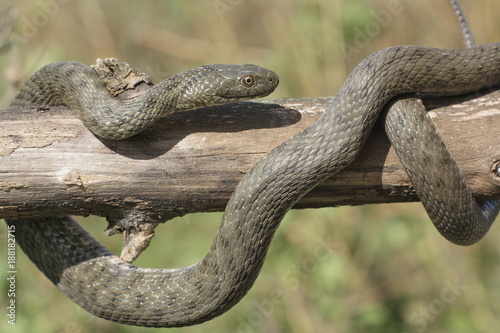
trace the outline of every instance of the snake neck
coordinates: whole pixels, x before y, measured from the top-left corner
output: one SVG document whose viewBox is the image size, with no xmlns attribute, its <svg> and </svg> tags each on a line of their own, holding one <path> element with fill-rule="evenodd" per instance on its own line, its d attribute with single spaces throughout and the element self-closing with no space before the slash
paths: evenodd
<svg viewBox="0 0 500 333">
<path fill-rule="evenodd" d="M 75 62 L 63 62 L 46 65 L 32 76 L 21 89 L 12 102 L 10 107 L 65 106 L 72 110 L 88 129 L 97 135 L 106 139 L 123 139 L 134 135 L 151 125 L 159 118 L 176 110 L 179 99 L 184 97 L 180 92 L 189 85 L 189 81 L 182 82 L 178 76 L 167 79 L 155 86 L 146 93 L 130 101 L 120 101 L 112 97 L 95 72 L 89 67 L 83 64 Z M 127 129 L 131 123 L 137 123 L 141 120 L 140 125 L 131 132 Z"/>
</svg>

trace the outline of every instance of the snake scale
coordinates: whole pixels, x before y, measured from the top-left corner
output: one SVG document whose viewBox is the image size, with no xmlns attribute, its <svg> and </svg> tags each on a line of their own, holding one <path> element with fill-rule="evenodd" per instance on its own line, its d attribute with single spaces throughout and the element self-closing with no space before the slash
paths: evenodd
<svg viewBox="0 0 500 333">
<path fill-rule="evenodd" d="M 110 320 L 133 325 L 163 327 L 194 325 L 218 316 L 238 302 L 250 288 L 258 275 L 275 231 L 284 215 L 300 198 L 321 181 L 344 168 L 356 158 L 375 122 L 384 107 L 388 109 L 385 121 L 386 131 L 410 177 L 417 192 L 438 231 L 453 243 L 464 245 L 472 244 L 484 236 L 499 211 L 499 201 L 476 202 L 464 178 L 418 98 L 411 94 L 457 95 L 500 83 L 500 43 L 465 49 L 449 50 L 407 46 L 389 48 L 370 55 L 353 70 L 322 117 L 309 128 L 273 150 L 244 177 L 230 199 L 210 251 L 201 262 L 181 269 L 151 269 L 134 267 L 122 261 L 97 242 L 69 217 L 31 218 L 6 221 L 16 229 L 17 240 L 30 258 L 46 276 L 74 301 L 91 313 Z M 278 78 L 274 73 L 256 66 L 212 65 L 182 73 L 157 85 L 150 92 L 131 102 L 121 103 L 109 97 L 93 72 L 82 64 L 65 62 L 46 66 L 29 80 L 12 104 L 17 107 L 39 105 L 68 105 L 95 135 L 110 139 L 122 139 L 135 135 L 164 114 L 267 95 L 277 86 Z"/>
</svg>

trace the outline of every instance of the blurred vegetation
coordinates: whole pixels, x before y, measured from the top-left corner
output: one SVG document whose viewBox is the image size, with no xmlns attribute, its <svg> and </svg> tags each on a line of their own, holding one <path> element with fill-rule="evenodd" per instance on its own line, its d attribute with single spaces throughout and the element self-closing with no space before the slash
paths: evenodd
<svg viewBox="0 0 500 333">
<path fill-rule="evenodd" d="M 92 64 L 96 58 L 116 57 L 149 74 L 156 81 L 190 68 L 209 63 L 255 63 L 274 70 L 280 75 L 281 85 L 271 97 L 308 97 L 333 95 L 353 67 L 370 53 L 390 45 L 412 44 L 448 48 L 461 47 L 461 37 L 447 1 L 340 0 L 334 1 L 238 1 L 234 0 L 186 1 L 140 1 L 3 0 L 0 6 L 0 107 L 6 108 L 20 85 L 39 68 L 48 63 L 69 60 Z M 285 218 L 275 237 L 262 272 L 249 294 L 235 307 L 220 317 L 198 326 L 170 330 L 177 332 L 496 332 L 500 326 L 500 246 L 496 239 L 500 232 L 497 224 L 479 244 L 465 248 L 451 245 L 437 233 L 419 203 L 292 211 Z M 7 306 L 6 255 L 6 227 L 0 226 L 1 259 L 0 280 L 0 332 L 149 332 L 158 330 L 120 325 L 91 316 L 70 301 L 37 270 L 19 249 L 17 260 L 17 326 L 9 326 L 4 312 Z M 220 218 L 218 214 L 196 214 L 173 220 L 158 228 L 151 246 L 136 264 L 148 267 L 177 267 L 189 265 L 201 259 L 209 248 Z M 500 40 L 498 15 L 500 4 L 497 0 L 462 1 L 478 43 L 496 42 Z M 105 225 L 100 218 L 90 218 L 83 224 L 92 234 L 118 254 L 121 240 L 117 237 L 105 238 L 102 233 Z"/>
</svg>

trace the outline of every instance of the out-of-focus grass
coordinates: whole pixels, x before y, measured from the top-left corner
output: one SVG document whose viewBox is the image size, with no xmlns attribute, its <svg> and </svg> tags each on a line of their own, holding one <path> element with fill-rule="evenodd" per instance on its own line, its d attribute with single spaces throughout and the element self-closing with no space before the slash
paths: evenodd
<svg viewBox="0 0 500 333">
<path fill-rule="evenodd" d="M 7 0 L 0 5 L 0 15 L 3 25 L 0 31 L 0 107 L 6 107 L 21 83 L 42 65 L 58 61 L 73 60 L 91 64 L 99 57 L 116 57 L 149 74 L 157 81 L 186 69 L 209 63 L 255 63 L 274 70 L 280 75 L 281 85 L 271 97 L 308 97 L 333 95 L 352 68 L 368 54 L 390 45 L 413 44 L 440 47 L 461 47 L 461 39 L 452 13 L 446 1 L 269 1 L 147 1 L 140 2 L 108 1 L 32 0 L 22 2 Z M 496 225 L 479 244 L 465 248 L 448 244 L 434 229 L 420 205 L 415 203 L 293 211 L 286 216 L 273 242 L 262 272 L 251 291 L 239 304 L 222 316 L 199 326 L 170 330 L 176 332 L 495 332 L 500 325 L 500 283 L 498 229 Z M 5 332 L 148 332 L 154 330 L 116 324 L 89 315 L 64 296 L 18 251 L 16 299 L 18 305 L 16 326 L 9 325 L 4 314 L 7 303 L 6 267 L 0 268 L 0 331 Z M 159 228 L 151 246 L 136 263 L 142 267 L 177 267 L 189 265 L 201 259 L 209 248 L 221 214 L 196 214 L 171 221 Z M 464 1 L 464 6 L 479 43 L 499 41 L 498 0 L 480 1 Z M 118 253 L 121 239 L 103 239 L 104 223 L 88 223 L 83 226 Z M 0 227 L 0 258 L 5 262 L 6 227 Z"/>
</svg>

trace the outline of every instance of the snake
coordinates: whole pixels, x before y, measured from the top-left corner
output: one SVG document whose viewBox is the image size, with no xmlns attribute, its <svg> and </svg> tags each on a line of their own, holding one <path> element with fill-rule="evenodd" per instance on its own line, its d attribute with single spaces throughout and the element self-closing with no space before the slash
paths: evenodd
<svg viewBox="0 0 500 333">
<path fill-rule="evenodd" d="M 287 211 L 311 189 L 347 166 L 357 157 L 378 118 L 386 111 L 384 123 L 388 135 L 435 227 L 445 238 L 459 245 L 473 245 L 485 235 L 499 211 L 500 204 L 497 200 L 477 201 L 458 166 L 451 155 L 416 94 L 455 95 L 471 92 L 500 83 L 500 42 L 461 49 L 441 49 L 412 46 L 391 47 L 371 54 L 355 67 L 320 118 L 311 126 L 271 151 L 244 176 L 230 198 L 210 250 L 200 262 L 186 267 L 174 269 L 157 269 L 137 267 L 123 261 L 95 240 L 71 217 L 37 217 L 6 220 L 10 230 L 16 230 L 16 240 L 28 256 L 47 277 L 73 301 L 92 314 L 113 321 L 131 325 L 157 327 L 174 327 L 198 324 L 220 315 L 240 301 L 252 286 L 260 271 L 275 232 Z M 120 139 L 132 136 L 151 124 L 153 115 L 179 111 L 174 105 L 184 105 L 181 99 L 191 94 L 187 108 L 197 107 L 194 85 L 181 83 L 184 74 L 178 74 L 176 84 L 168 84 L 124 107 L 110 101 L 93 75 L 82 64 L 60 63 L 43 69 L 43 74 L 36 73 L 21 90 L 12 105 L 68 105 L 96 135 L 111 139 Z M 231 91 L 233 85 L 255 84 L 259 80 L 254 77 L 224 82 L 224 90 Z M 277 84 L 277 76 L 261 71 L 266 85 Z M 210 105 L 204 99 L 198 107 Z M 111 115 L 112 109 L 118 109 L 119 113 Z M 260 96 L 264 92 L 245 95 Z M 191 81 L 191 74 L 186 74 L 187 81 Z M 170 96 L 159 96 L 160 92 Z"/>
<path fill-rule="evenodd" d="M 172 113 L 192 110 L 207 106 L 213 106 L 266 96 L 273 92 L 279 82 L 279 77 L 272 71 L 252 64 L 238 65 L 221 64 L 205 65 L 173 76 L 157 84 L 145 94 L 131 100 L 122 101 L 112 97 L 95 71 L 82 63 L 67 61 L 46 65 L 34 74 L 24 85 L 11 103 L 11 108 L 47 107 L 64 105 L 71 109 L 89 130 L 99 137 L 110 140 L 119 140 L 126 139 L 139 133 L 162 117 Z"/>
</svg>

